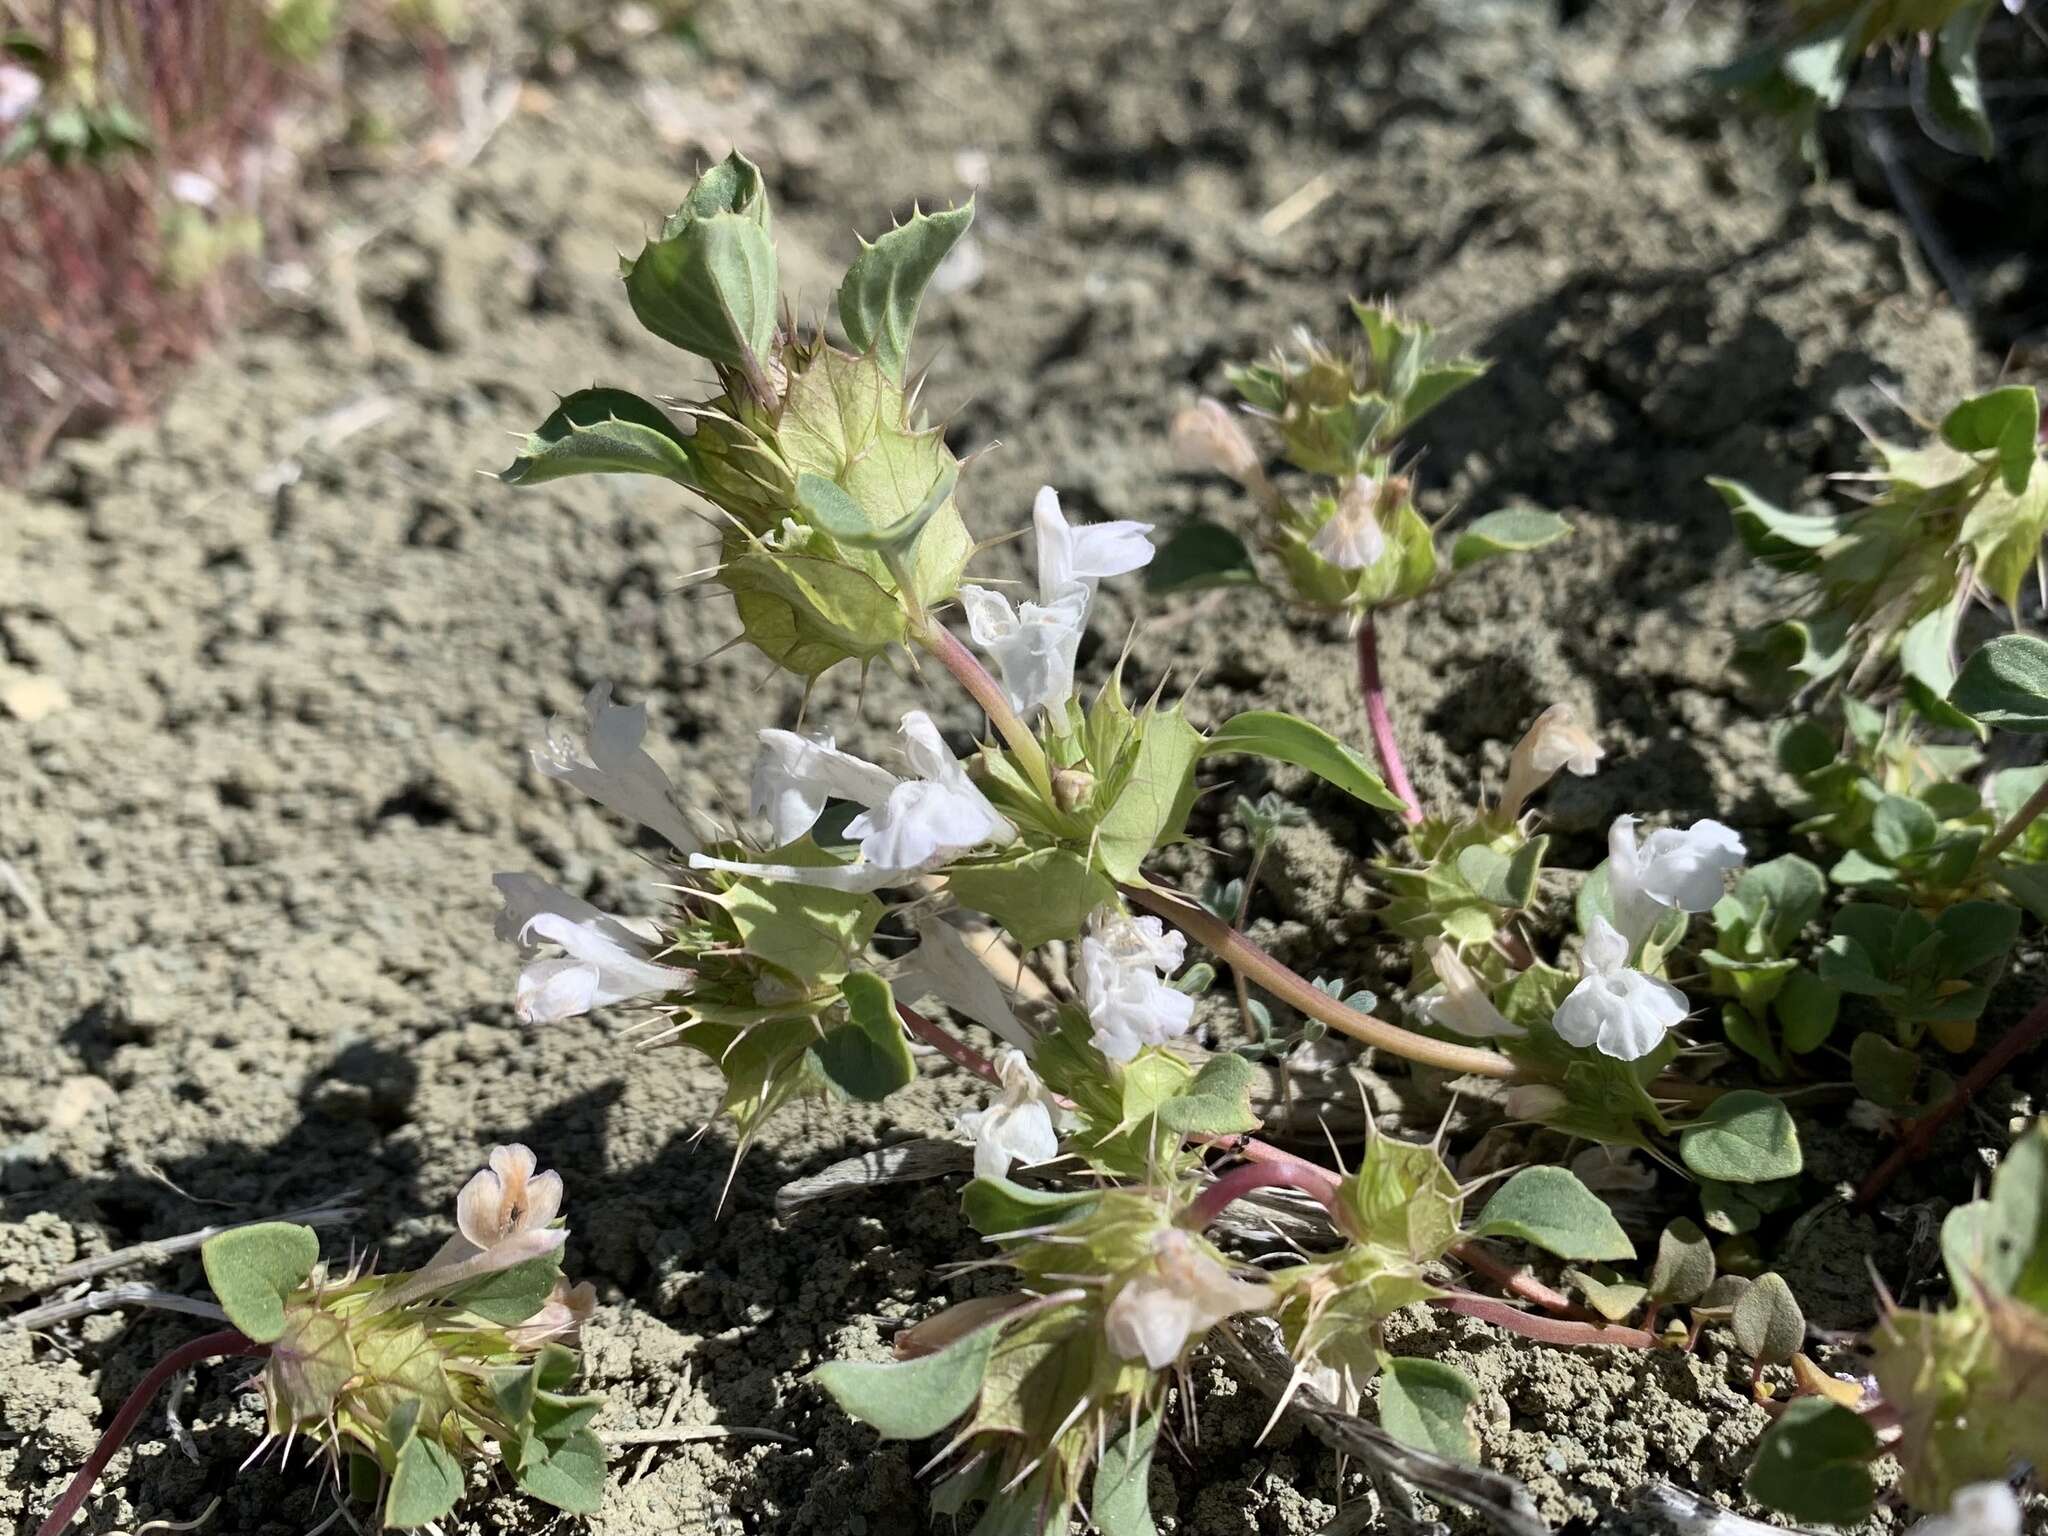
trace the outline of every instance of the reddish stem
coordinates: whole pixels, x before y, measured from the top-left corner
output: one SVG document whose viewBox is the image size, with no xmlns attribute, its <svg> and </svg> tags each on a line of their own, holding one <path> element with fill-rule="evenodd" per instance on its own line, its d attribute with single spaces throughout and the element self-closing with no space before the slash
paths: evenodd
<svg viewBox="0 0 2048 1536">
<path fill-rule="evenodd" d="M 1541 1342 L 1559 1346 L 1607 1346 L 1646 1349 L 1656 1348 L 1656 1336 L 1639 1329 L 1528 1314 L 1503 1301 L 1466 1293 L 1456 1293 L 1432 1300 L 1431 1305 L 1474 1318 Z"/>
<path fill-rule="evenodd" d="M 2048 1035 L 2048 999 L 2043 1000 L 1996 1043 L 1958 1084 L 1948 1098 L 1911 1122 L 1897 1147 L 1864 1181 L 1854 1197 L 1857 1206 L 1869 1206 L 1907 1165 L 1923 1157 L 1941 1128 L 2016 1059 Z"/>
<path fill-rule="evenodd" d="M 1323 1171 L 1293 1159 L 1246 1162 L 1217 1177 L 1182 1213 L 1177 1224 L 1196 1231 L 1204 1230 L 1235 1201 L 1262 1188 L 1288 1188 L 1309 1194 L 1321 1202 L 1341 1231 L 1346 1224 L 1336 1197 L 1336 1186 Z"/>
<path fill-rule="evenodd" d="M 897 1010 L 903 1022 L 914 1036 L 939 1050 L 958 1066 L 993 1083 L 1000 1083 L 1000 1076 L 992 1061 L 973 1046 L 905 1004 L 897 1002 Z"/>
<path fill-rule="evenodd" d="M 1385 774 L 1388 786 L 1404 805 L 1403 818 L 1410 827 L 1419 824 L 1425 819 L 1403 762 L 1393 728 L 1380 674 L 1374 618 L 1369 609 L 1363 616 L 1357 632 L 1357 650 L 1359 678 L 1376 752 Z"/>
<path fill-rule="evenodd" d="M 212 1358 L 231 1355 L 266 1356 L 271 1346 L 254 1342 L 232 1328 L 190 1340 L 160 1359 L 128 1396 L 93 1451 L 37 1531 L 36 1536 L 61 1536 L 90 1496 L 102 1471 L 128 1438 L 159 1390 L 179 1371 Z"/>
<path fill-rule="evenodd" d="M 1511 1293 L 1556 1315 L 1590 1323 L 1605 1322 L 1595 1314 L 1575 1303 L 1566 1295 L 1545 1284 L 1528 1271 L 1502 1262 L 1488 1253 L 1476 1242 L 1470 1241 L 1453 1246 L 1450 1251 L 1471 1269 L 1486 1276 Z"/>
</svg>

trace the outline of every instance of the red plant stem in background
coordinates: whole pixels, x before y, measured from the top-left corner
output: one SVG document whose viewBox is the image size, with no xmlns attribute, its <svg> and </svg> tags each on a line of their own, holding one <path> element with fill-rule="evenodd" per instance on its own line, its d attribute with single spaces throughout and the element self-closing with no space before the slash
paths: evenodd
<svg viewBox="0 0 2048 1536">
<path fill-rule="evenodd" d="M 1000 1082 L 999 1073 L 990 1059 L 968 1043 L 906 1005 L 898 1002 L 897 1010 L 904 1023 L 915 1037 L 937 1049 L 962 1068 L 993 1083 Z"/>
<path fill-rule="evenodd" d="M 1403 819 L 1411 826 L 1420 825 L 1424 817 L 1401 756 L 1389 712 L 1379 669 L 1375 623 L 1371 611 L 1363 615 L 1357 634 L 1357 647 L 1359 678 L 1375 748 L 1389 787 L 1404 804 Z"/>
<path fill-rule="evenodd" d="M 271 1346 L 255 1343 L 236 1330 L 224 1330 L 188 1341 L 159 1360 L 124 1401 L 105 1433 L 47 1518 L 37 1529 L 37 1536 L 61 1536 L 92 1493 L 102 1470 L 126 1441 L 160 1389 L 181 1370 L 216 1357 L 234 1355 L 267 1356 Z"/>
<path fill-rule="evenodd" d="M 1657 1346 L 1656 1336 L 1640 1329 L 1526 1314 L 1506 1302 L 1462 1293 L 1434 1299 L 1431 1305 L 1474 1318 L 1544 1343 L 1560 1346 L 1599 1346 L 1651 1349 Z"/>
<path fill-rule="evenodd" d="M 1533 1274 L 1497 1260 L 1474 1240 L 1455 1245 L 1450 1251 L 1470 1268 L 1486 1276 L 1511 1293 L 1556 1315 L 1594 1324 L 1604 1321 L 1563 1294 L 1539 1280 Z"/>
<path fill-rule="evenodd" d="M 1940 1128 L 1986 1087 L 2018 1057 L 2048 1036 L 2048 1000 L 2044 1000 L 2019 1021 L 1983 1056 L 1946 1099 L 1908 1124 L 1897 1148 L 1868 1176 L 1856 1192 L 1855 1202 L 1859 1207 L 1871 1204 L 1906 1166 L 1924 1156 Z"/>
<path fill-rule="evenodd" d="M 1341 1230 L 1344 1225 L 1334 1186 L 1326 1172 L 1294 1159 L 1249 1161 L 1215 1178 L 1180 1216 L 1178 1224 L 1196 1231 L 1204 1230 L 1235 1201 L 1262 1188 L 1287 1188 L 1309 1194 L 1321 1203 Z"/>
</svg>

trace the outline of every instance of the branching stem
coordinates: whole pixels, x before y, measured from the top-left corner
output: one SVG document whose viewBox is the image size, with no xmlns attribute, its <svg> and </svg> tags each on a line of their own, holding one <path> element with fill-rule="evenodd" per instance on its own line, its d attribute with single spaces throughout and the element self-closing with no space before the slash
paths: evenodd
<svg viewBox="0 0 2048 1536">
<path fill-rule="evenodd" d="M 159 1390 L 180 1371 L 207 1360 L 227 1355 L 268 1356 L 270 1345 L 255 1343 L 236 1330 L 225 1330 L 190 1340 L 160 1359 L 129 1394 L 95 1448 L 38 1530 L 35 1536 L 61 1536 L 90 1496 L 101 1472 L 127 1439 Z"/>
</svg>

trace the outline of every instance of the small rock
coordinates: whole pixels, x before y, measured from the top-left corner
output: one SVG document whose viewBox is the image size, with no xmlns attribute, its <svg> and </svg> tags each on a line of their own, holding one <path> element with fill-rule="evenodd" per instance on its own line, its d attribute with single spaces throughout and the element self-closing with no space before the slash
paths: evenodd
<svg viewBox="0 0 2048 1536">
<path fill-rule="evenodd" d="M 69 707 L 70 699 L 63 687 L 53 678 L 37 675 L 29 675 L 0 684 L 0 708 L 22 723 L 33 724 Z"/>
</svg>

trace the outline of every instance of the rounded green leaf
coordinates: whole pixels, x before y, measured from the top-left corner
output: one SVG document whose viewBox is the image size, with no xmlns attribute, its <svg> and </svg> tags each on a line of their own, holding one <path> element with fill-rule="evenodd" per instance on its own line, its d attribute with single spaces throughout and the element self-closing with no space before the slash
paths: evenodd
<svg viewBox="0 0 2048 1536">
<path fill-rule="evenodd" d="M 1144 1419 L 1126 1431 L 1105 1450 L 1095 1472 L 1089 1511 L 1100 1536 L 1158 1536 L 1149 1505 L 1149 1475 L 1163 1410 Z"/>
<path fill-rule="evenodd" d="M 1918 800 L 1898 795 L 1885 795 L 1872 813 L 1871 830 L 1874 844 L 1883 858 L 1894 863 L 1930 846 L 1939 834 L 1938 824 L 1932 812 Z"/>
<path fill-rule="evenodd" d="M 1481 517 L 1458 535 L 1452 546 L 1451 564 L 1454 571 L 1461 571 L 1482 561 L 1502 555 L 1533 550 L 1558 541 L 1571 533 L 1571 525 L 1558 514 L 1531 507 L 1517 507 L 1500 510 Z"/>
<path fill-rule="evenodd" d="M 1773 1271 L 1759 1276 L 1734 1304 L 1730 1322 L 1739 1347 L 1760 1364 L 1786 1363 L 1805 1346 L 1805 1319 L 1787 1282 Z"/>
<path fill-rule="evenodd" d="M 2016 496 L 2026 489 L 2035 460 L 2040 429 L 2040 400 L 2035 388 L 2013 384 L 1964 400 L 1941 422 L 1941 436 L 1953 447 L 1965 453 L 1995 453 L 2007 488 Z"/>
<path fill-rule="evenodd" d="M 832 1362 L 818 1368 L 813 1377 L 847 1413 L 890 1439 L 921 1439 L 940 1433 L 972 1408 L 981 1391 L 991 1353 L 1004 1325 L 1001 1318 L 968 1334 L 929 1356 L 902 1362 Z"/>
<path fill-rule="evenodd" d="M 234 1326 L 255 1343 L 276 1341 L 285 1329 L 285 1299 L 306 1282 L 319 1258 L 319 1243 L 313 1228 L 290 1223 L 264 1222 L 233 1228 L 209 1239 L 202 1247 L 202 1262 L 210 1286 Z"/>
<path fill-rule="evenodd" d="M 1379 1415 L 1382 1427 L 1402 1444 L 1460 1461 L 1477 1461 L 1480 1447 L 1472 1415 L 1478 1397 L 1475 1387 L 1460 1371 L 1441 1361 L 1410 1357 L 1389 1357 L 1380 1378 Z"/>
<path fill-rule="evenodd" d="M 1162 544 L 1145 570 L 1145 589 L 1154 595 L 1206 589 L 1220 586 L 1255 584 L 1258 579 L 1251 555 L 1242 540 L 1227 528 L 1209 521 L 1193 521 L 1182 526 Z"/>
<path fill-rule="evenodd" d="M 2048 641 L 2029 635 L 2012 634 L 1996 638 L 1971 655 L 1949 695 L 1949 702 L 1981 723 L 2020 733 L 2035 734 L 2048 731 Z"/>
<path fill-rule="evenodd" d="M 1716 1264 L 1711 1241 L 1697 1224 L 1686 1218 L 1679 1218 L 1668 1225 L 1660 1235 L 1657 1254 L 1649 1278 L 1649 1292 L 1663 1303 L 1691 1304 L 1704 1294 L 1715 1278 Z"/>
<path fill-rule="evenodd" d="M 580 1427 L 559 1438 L 544 1442 L 530 1439 L 522 1448 L 523 1453 L 514 1468 L 514 1478 L 523 1491 L 557 1508 L 574 1514 L 594 1514 L 603 1504 L 607 1485 L 605 1449 L 593 1430 Z"/>
<path fill-rule="evenodd" d="M 407 1529 L 426 1525 L 445 1517 L 454 1507 L 464 1490 L 463 1470 L 449 1450 L 430 1435 L 417 1432 L 421 1404 L 418 1398 L 405 1398 L 393 1411 L 385 1429 L 395 1449 L 395 1466 L 384 1507 L 382 1524 L 387 1528 Z"/>
<path fill-rule="evenodd" d="M 1803 1160 L 1793 1119 L 1779 1099 L 1756 1090 L 1739 1090 L 1719 1096 L 1695 1123 L 1681 1131 L 1680 1152 L 1685 1165 L 1700 1177 L 1733 1184 L 1752 1184 L 1793 1176 L 1802 1170 Z"/>
<path fill-rule="evenodd" d="M 1818 1395 L 1791 1400 L 1765 1432 L 1743 1488 L 1757 1502 L 1799 1521 L 1846 1524 L 1862 1521 L 1873 1512 L 1876 1489 L 1869 1465 L 1880 1451 L 1875 1432 L 1866 1420 L 1846 1407 Z"/>
<path fill-rule="evenodd" d="M 851 1097 L 864 1102 L 879 1102 L 915 1079 L 916 1069 L 887 982 L 870 972 L 859 972 L 846 978 L 842 986 L 850 1022 L 829 1032 L 812 1050 L 827 1077 Z"/>
<path fill-rule="evenodd" d="M 1473 1236 L 1514 1236 L 1565 1259 L 1583 1261 L 1626 1261 L 1634 1258 L 1634 1247 L 1607 1206 L 1564 1167 L 1544 1166 L 1523 1169 L 1512 1177 L 1489 1199 Z"/>
</svg>

